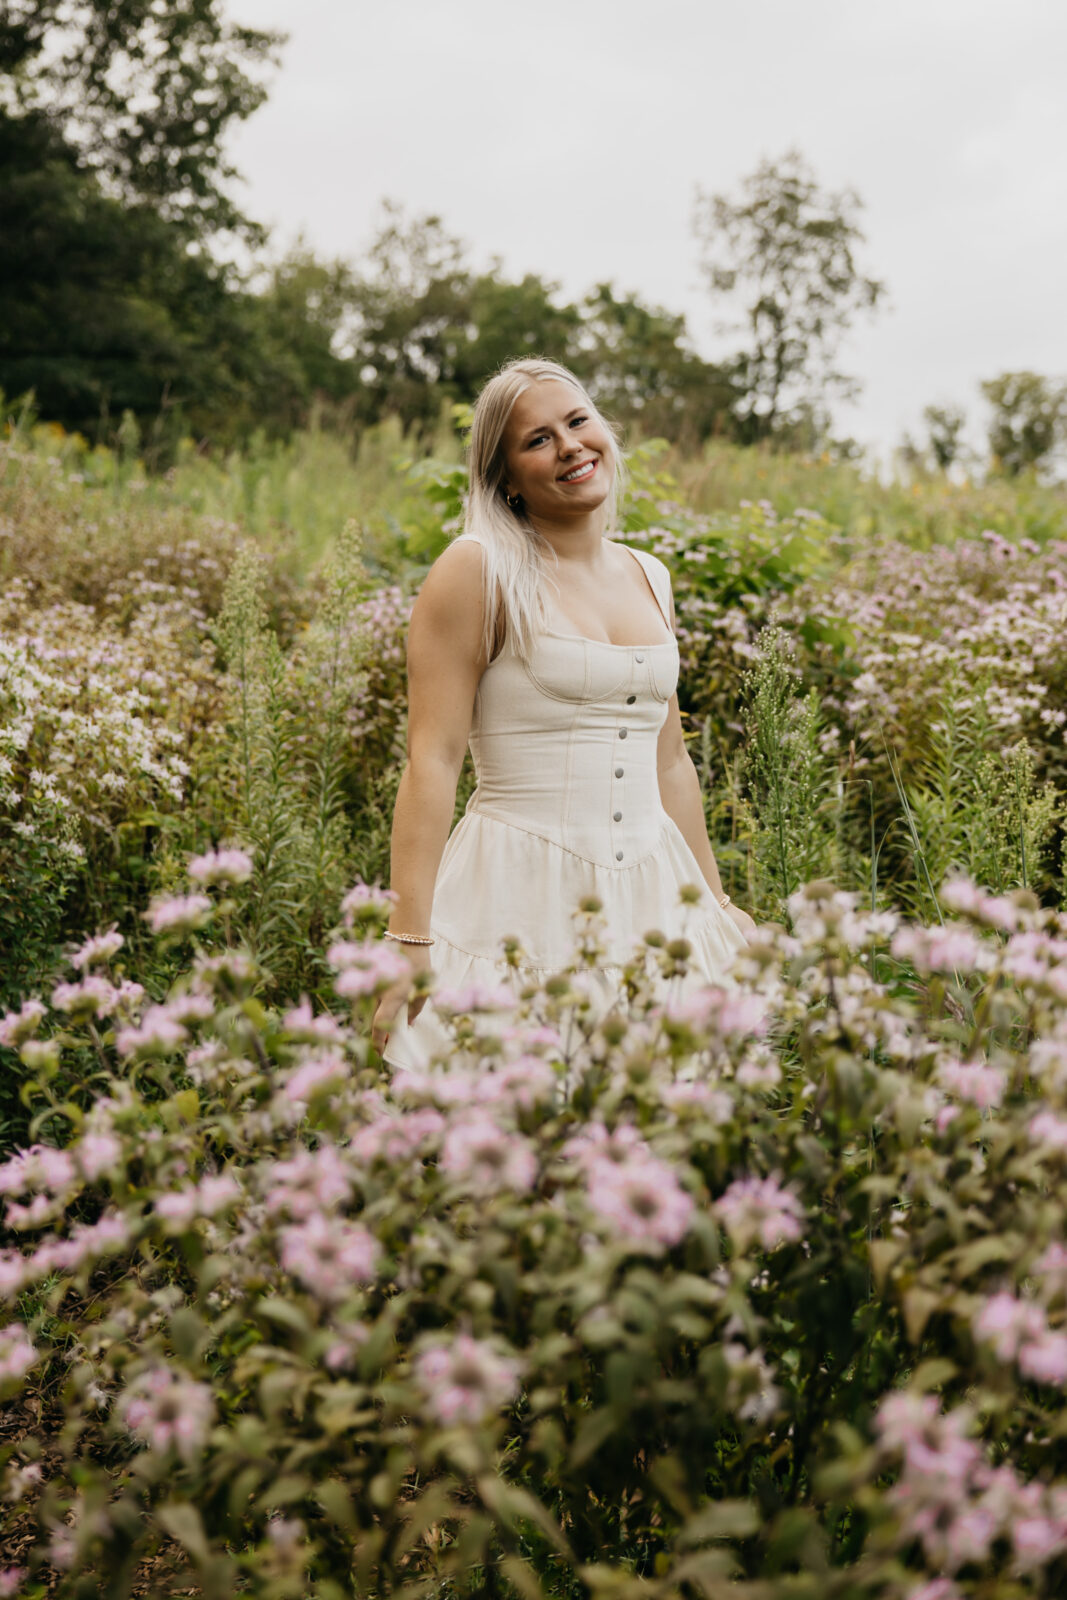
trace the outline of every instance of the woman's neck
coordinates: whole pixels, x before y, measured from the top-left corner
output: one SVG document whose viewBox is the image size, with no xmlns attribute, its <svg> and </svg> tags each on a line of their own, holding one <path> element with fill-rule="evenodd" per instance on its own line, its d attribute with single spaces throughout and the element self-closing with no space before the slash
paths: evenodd
<svg viewBox="0 0 1067 1600">
<path fill-rule="evenodd" d="M 558 562 L 591 567 L 598 565 L 602 555 L 604 535 L 604 515 L 598 507 L 586 516 L 562 522 L 549 522 L 531 518 L 531 522 L 536 531 L 552 549 Z"/>
</svg>

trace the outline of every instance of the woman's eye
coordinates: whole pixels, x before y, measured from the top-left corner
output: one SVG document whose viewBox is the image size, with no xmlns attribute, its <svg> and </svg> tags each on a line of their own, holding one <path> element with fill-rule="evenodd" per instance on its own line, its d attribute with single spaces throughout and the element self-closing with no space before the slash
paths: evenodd
<svg viewBox="0 0 1067 1600">
<path fill-rule="evenodd" d="M 572 427 L 581 425 L 588 421 L 588 417 L 583 415 L 572 419 L 571 427 Z"/>
</svg>

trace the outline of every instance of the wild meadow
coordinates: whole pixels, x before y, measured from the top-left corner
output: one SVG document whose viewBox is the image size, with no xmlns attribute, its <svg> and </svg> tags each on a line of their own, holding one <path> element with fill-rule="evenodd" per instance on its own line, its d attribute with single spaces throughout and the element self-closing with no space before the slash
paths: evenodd
<svg viewBox="0 0 1067 1600">
<path fill-rule="evenodd" d="M 712 443 L 697 457 L 646 444 L 633 451 L 624 535 L 671 566 L 682 656 L 681 704 L 725 886 L 762 924 L 730 987 L 683 998 L 687 945 L 643 929 L 618 1013 L 595 1016 L 587 977 L 604 935 L 595 902 L 575 907 L 574 962 L 511 1004 L 505 991 L 438 994 L 453 1048 L 427 1072 L 385 1075 L 369 1043 L 369 1016 L 398 959 L 380 935 L 388 909 L 388 828 L 404 750 L 404 646 L 411 596 L 461 512 L 462 450 L 446 417 L 429 459 L 413 460 L 390 423 L 366 430 L 358 449 L 318 428 L 217 458 L 184 447 L 163 476 L 144 473 L 135 428 L 113 452 L 26 419 L 0 442 L 0 1186 L 2 1594 L 76 1596 L 484 1596 L 776 1600 L 1051 1600 L 1067 1588 L 1067 918 L 1063 852 L 1067 765 L 1067 499 L 1035 482 L 871 481 L 852 464 Z"/>
</svg>

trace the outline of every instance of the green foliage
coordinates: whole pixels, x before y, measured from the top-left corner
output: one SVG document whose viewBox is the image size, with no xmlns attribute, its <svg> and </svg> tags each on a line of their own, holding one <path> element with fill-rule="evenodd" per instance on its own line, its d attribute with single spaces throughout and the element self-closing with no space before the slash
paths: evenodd
<svg viewBox="0 0 1067 1600">
<path fill-rule="evenodd" d="M 1024 740 L 1004 751 L 984 755 L 978 769 L 978 791 L 983 800 L 981 813 L 984 853 L 980 858 L 984 880 L 999 892 L 1017 886 L 1047 891 L 1053 875 L 1049 849 L 1055 828 L 1062 818 L 1062 800 L 1051 783 L 1039 785 L 1035 776 L 1036 756 L 1029 744 Z"/>
<path fill-rule="evenodd" d="M 980 386 L 992 410 L 989 432 L 989 447 L 995 469 L 1011 477 L 1046 466 L 1056 451 L 1067 445 L 1067 386 L 1031 371 L 1004 372 Z"/>
<path fill-rule="evenodd" d="M 750 890 L 752 907 L 779 917 L 786 915 L 787 900 L 802 883 L 836 876 L 836 776 L 820 745 L 822 722 L 816 690 L 801 693 L 794 649 L 787 636 L 772 626 L 759 635 L 757 660 L 744 679 L 744 737 L 740 766 L 747 804 L 745 814 L 752 840 Z"/>
<path fill-rule="evenodd" d="M 230 692 L 226 739 L 220 752 L 217 784 L 230 803 L 219 801 L 226 825 L 255 852 L 258 892 L 249 907 L 244 931 L 257 962 L 286 993 L 313 986 L 321 976 L 323 939 L 351 866 L 352 843 L 346 808 L 352 775 L 349 718 L 366 685 L 361 665 L 366 651 L 356 611 L 364 579 L 359 527 L 349 522 L 339 536 L 323 576 L 324 595 L 317 615 L 287 658 L 269 622 L 265 592 L 266 570 L 262 554 L 250 543 L 240 549 L 228 582 L 217 626 L 217 640 L 229 672 Z"/>
</svg>

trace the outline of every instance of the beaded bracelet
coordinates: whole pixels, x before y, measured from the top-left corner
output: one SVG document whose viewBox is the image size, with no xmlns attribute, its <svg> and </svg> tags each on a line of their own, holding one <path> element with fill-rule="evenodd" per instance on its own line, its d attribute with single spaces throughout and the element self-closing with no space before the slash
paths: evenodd
<svg viewBox="0 0 1067 1600">
<path fill-rule="evenodd" d="M 390 931 L 386 931 L 383 938 L 404 944 L 421 945 L 432 945 L 435 941 L 433 936 L 420 936 L 408 934 L 398 934 Z"/>
</svg>

